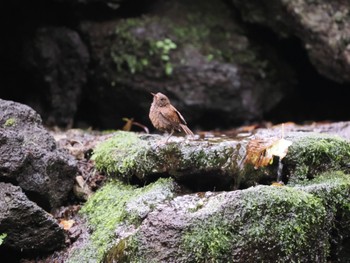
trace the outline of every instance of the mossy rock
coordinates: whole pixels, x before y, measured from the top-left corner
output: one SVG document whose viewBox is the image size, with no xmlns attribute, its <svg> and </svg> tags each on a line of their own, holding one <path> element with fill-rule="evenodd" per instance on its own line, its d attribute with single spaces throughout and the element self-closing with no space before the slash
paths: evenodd
<svg viewBox="0 0 350 263">
<path fill-rule="evenodd" d="M 289 148 L 287 156 L 283 161 L 285 168 L 284 172 L 289 180 L 288 184 L 293 184 L 304 180 L 311 179 L 325 171 L 335 171 L 340 170 L 350 173 L 350 142 L 337 136 L 324 134 L 310 133 L 294 133 L 289 136 L 293 143 Z"/>
<path fill-rule="evenodd" d="M 350 257 L 349 245 L 350 235 L 350 175 L 339 171 L 332 172 L 326 172 L 319 175 L 314 179 L 310 181 L 305 181 L 294 186 L 295 188 L 309 193 L 321 199 L 327 213 L 327 220 L 330 230 L 330 237 L 331 251 L 330 255 L 332 259 L 332 262 L 347 262 Z"/>
<path fill-rule="evenodd" d="M 137 227 L 147 215 L 157 204 L 173 198 L 176 194 L 176 184 L 170 179 L 160 179 L 156 182 L 140 188 L 124 184 L 117 180 L 111 180 L 91 197 L 84 205 L 80 211 L 80 215 L 86 219 L 88 225 L 92 232 L 87 242 L 81 247 L 77 248 L 71 252 L 67 262 L 71 263 L 90 262 L 102 262 L 106 253 L 115 243 L 126 235 L 131 234 L 127 232 Z M 119 233 L 116 233 L 116 229 L 119 229 Z"/>
<path fill-rule="evenodd" d="M 349 235 L 350 195 L 350 176 L 341 172 L 323 173 L 307 183 L 292 187 L 260 186 L 231 192 L 188 195 L 178 197 L 170 203 L 164 204 L 148 215 L 139 228 L 127 241 L 127 245 L 124 250 L 125 256 L 121 262 L 330 262 L 344 262 L 348 259 L 347 248 Z"/>
<path fill-rule="evenodd" d="M 96 168 L 116 177 L 132 181 L 134 176 L 139 180 L 147 182 L 161 176 L 171 176 L 182 182 L 188 182 L 192 185 L 198 183 L 198 187 L 208 187 L 220 189 L 226 189 L 238 183 L 240 179 L 240 165 L 246 152 L 242 151 L 240 141 L 228 139 L 196 140 L 186 139 L 182 137 L 176 137 L 170 138 L 169 143 L 164 143 L 166 136 L 150 135 L 140 135 L 130 132 L 116 132 L 113 137 L 102 143 L 97 146 L 92 157 L 96 164 Z"/>
<path fill-rule="evenodd" d="M 168 204 L 149 214 L 135 234 L 129 240 L 126 255 L 125 262 L 283 262 L 325 262 L 329 251 L 326 210 L 323 206 L 321 200 L 313 195 L 300 190 L 286 187 L 259 186 L 244 190 L 200 196 L 196 195 L 179 197 Z"/>
<path fill-rule="evenodd" d="M 269 184 L 277 179 L 278 159 L 268 166 L 254 169 L 252 165 L 244 164 L 247 144 L 252 137 L 241 139 L 222 138 L 196 139 L 186 139 L 182 137 L 171 137 L 168 143 L 164 143 L 166 137 L 155 135 L 142 135 L 130 132 L 116 132 L 113 137 L 98 145 L 94 151 L 93 159 L 96 163 L 96 168 L 110 175 L 131 182 L 135 181 L 148 182 L 163 176 L 175 178 L 179 182 L 185 184 L 195 191 L 218 190 L 230 190 L 240 188 L 246 188 L 260 183 Z M 287 137 L 294 143 L 289 147 L 287 156 L 282 160 L 283 166 L 282 172 L 285 183 L 292 185 L 301 181 L 311 179 L 324 171 L 339 170 L 350 173 L 350 146 L 349 142 L 336 136 L 307 133 L 292 133 Z"/>
</svg>

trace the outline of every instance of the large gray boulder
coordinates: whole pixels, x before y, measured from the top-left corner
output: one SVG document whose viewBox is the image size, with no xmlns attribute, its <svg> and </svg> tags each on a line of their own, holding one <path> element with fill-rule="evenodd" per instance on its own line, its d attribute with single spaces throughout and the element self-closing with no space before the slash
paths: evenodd
<svg viewBox="0 0 350 263">
<path fill-rule="evenodd" d="M 234 4 L 241 13 L 243 18 L 247 22 L 254 23 L 268 27 L 281 36 L 295 36 L 300 39 L 307 52 L 312 63 L 321 74 L 335 81 L 341 83 L 350 81 L 349 73 L 350 69 L 350 47 L 349 43 L 350 33 L 349 27 L 350 23 L 350 18 L 348 14 L 350 6 L 348 1 L 331 1 L 323 0 L 317 1 L 299 0 L 295 1 L 275 0 L 268 0 L 258 1 L 250 0 L 246 1 L 232 0 Z"/>
<path fill-rule="evenodd" d="M 28 106 L 10 101 L 0 100 L 0 181 L 10 182 L 21 187 L 28 196 L 42 207 L 48 210 L 62 205 L 66 200 L 73 186 L 75 174 L 77 170 L 75 160 L 65 152 L 57 148 L 54 138 L 43 128 L 40 116 Z"/>
</svg>

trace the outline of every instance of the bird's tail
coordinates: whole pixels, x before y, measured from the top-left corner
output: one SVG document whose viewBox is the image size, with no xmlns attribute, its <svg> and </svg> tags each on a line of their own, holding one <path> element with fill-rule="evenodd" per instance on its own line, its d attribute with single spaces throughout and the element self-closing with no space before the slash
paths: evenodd
<svg viewBox="0 0 350 263">
<path fill-rule="evenodd" d="M 187 127 L 188 126 L 184 124 L 180 124 L 181 127 L 184 132 L 188 135 L 194 136 L 193 132 Z"/>
</svg>

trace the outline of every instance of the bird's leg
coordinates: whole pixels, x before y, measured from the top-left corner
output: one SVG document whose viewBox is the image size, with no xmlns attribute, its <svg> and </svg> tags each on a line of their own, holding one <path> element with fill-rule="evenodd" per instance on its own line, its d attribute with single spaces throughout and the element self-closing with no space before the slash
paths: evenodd
<svg viewBox="0 0 350 263">
<path fill-rule="evenodd" d="M 167 143 L 169 139 L 172 135 L 174 133 L 174 129 L 172 129 L 170 133 L 165 142 L 166 143 Z"/>
</svg>

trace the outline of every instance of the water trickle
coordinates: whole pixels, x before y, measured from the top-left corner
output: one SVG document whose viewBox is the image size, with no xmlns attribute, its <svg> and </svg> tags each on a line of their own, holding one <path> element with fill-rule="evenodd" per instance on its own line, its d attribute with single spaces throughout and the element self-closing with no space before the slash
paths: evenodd
<svg viewBox="0 0 350 263">
<path fill-rule="evenodd" d="M 277 173 L 277 182 L 282 182 L 282 176 L 283 164 L 281 160 L 281 158 L 279 158 Z"/>
</svg>

